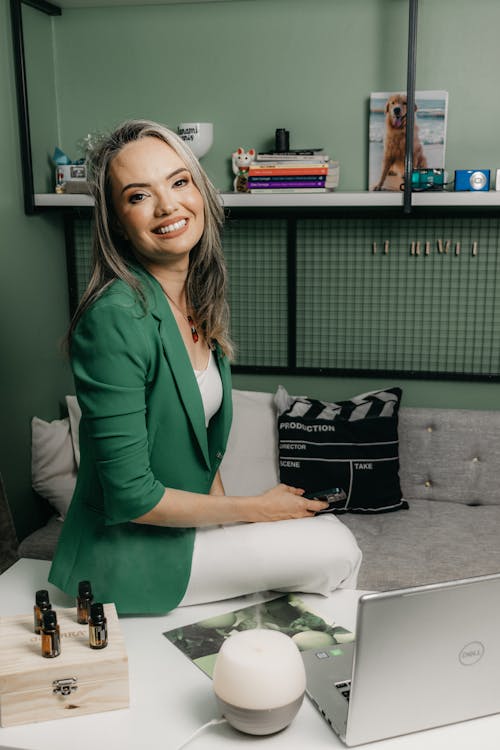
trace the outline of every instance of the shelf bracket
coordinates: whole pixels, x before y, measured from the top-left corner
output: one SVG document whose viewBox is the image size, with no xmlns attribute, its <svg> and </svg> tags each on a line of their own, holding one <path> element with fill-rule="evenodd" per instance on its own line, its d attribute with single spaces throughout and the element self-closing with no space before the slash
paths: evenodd
<svg viewBox="0 0 500 750">
<path fill-rule="evenodd" d="M 408 52 L 407 65 L 407 107 L 406 130 L 405 157 L 404 192 L 404 214 L 410 214 L 412 210 L 412 183 L 413 161 L 413 146 L 415 114 L 416 49 L 417 35 L 418 0 L 409 0 Z"/>
</svg>

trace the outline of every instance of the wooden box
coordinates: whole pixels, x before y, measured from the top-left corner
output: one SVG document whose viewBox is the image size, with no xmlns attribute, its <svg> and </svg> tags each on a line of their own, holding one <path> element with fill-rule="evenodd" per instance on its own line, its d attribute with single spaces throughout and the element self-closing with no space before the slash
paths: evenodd
<svg viewBox="0 0 500 750">
<path fill-rule="evenodd" d="M 114 604 L 104 604 L 108 630 L 108 645 L 100 650 L 91 649 L 88 644 L 88 626 L 77 624 L 76 609 L 56 609 L 61 638 L 61 654 L 53 658 L 41 657 L 41 637 L 33 632 L 33 615 L 0 618 L 0 723 L 3 727 L 94 713 L 127 707 L 129 703 L 128 676 L 128 663 L 125 645 Z"/>
</svg>

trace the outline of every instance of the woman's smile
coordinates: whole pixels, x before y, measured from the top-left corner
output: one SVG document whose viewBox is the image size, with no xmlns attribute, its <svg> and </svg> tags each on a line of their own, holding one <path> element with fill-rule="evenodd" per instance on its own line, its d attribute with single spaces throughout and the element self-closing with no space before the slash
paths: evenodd
<svg viewBox="0 0 500 750">
<path fill-rule="evenodd" d="M 167 235 L 171 238 L 176 237 L 180 234 L 187 229 L 188 219 L 183 218 L 177 221 L 162 224 L 157 229 L 153 230 L 155 234 Z"/>
</svg>

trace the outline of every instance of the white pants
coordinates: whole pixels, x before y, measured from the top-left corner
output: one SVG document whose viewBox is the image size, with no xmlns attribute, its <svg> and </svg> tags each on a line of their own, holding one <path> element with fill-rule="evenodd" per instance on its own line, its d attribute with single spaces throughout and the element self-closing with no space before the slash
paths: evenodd
<svg viewBox="0 0 500 750">
<path fill-rule="evenodd" d="M 263 523 L 249 523 L 197 529 L 190 578 L 186 592 L 179 606 L 191 605 L 226 599 L 266 590 L 327 594 L 337 588 L 355 588 L 362 556 L 355 539 L 350 530 L 332 514 L 314 517 Z"/>
</svg>

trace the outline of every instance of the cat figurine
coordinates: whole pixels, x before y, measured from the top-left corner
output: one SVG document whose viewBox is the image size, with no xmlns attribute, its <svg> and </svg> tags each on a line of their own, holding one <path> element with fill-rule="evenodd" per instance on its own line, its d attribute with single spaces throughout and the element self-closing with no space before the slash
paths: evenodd
<svg viewBox="0 0 500 750">
<path fill-rule="evenodd" d="M 248 192 L 248 174 L 251 162 L 253 161 L 256 152 L 253 148 L 246 151 L 240 147 L 232 154 L 232 162 L 233 172 L 236 176 L 233 182 L 233 187 L 235 192 Z"/>
</svg>

